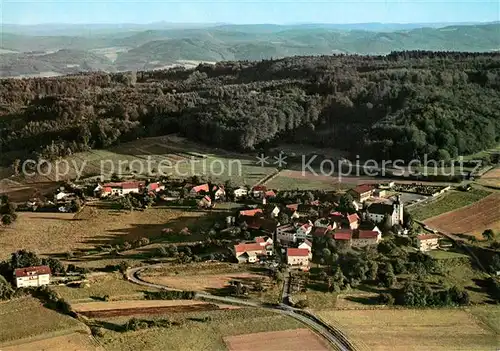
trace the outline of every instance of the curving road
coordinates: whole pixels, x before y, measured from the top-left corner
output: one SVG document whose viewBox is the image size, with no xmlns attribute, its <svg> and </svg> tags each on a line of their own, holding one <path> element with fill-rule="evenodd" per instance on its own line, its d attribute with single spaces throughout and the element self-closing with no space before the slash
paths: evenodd
<svg viewBox="0 0 500 351">
<path fill-rule="evenodd" d="M 273 306 L 257 302 L 230 297 L 219 296 L 198 292 L 195 298 L 206 300 L 224 303 L 241 305 L 250 307 L 261 308 L 289 316 L 303 323 L 327 340 L 335 349 L 345 351 L 355 350 L 355 348 L 349 341 L 341 331 L 325 323 L 315 316 L 300 309 L 294 308 L 283 303 Z M 171 289 L 164 285 L 156 284 L 145 281 L 139 276 L 140 272 L 152 268 L 160 268 L 162 265 L 150 265 L 146 266 L 131 268 L 127 269 L 126 273 L 127 279 L 133 283 L 158 289 L 179 290 L 175 289 Z"/>
</svg>

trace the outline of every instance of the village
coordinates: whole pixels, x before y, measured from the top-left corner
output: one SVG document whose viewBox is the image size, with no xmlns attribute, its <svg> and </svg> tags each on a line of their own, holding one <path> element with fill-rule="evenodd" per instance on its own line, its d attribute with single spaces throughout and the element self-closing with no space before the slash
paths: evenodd
<svg viewBox="0 0 500 351">
<path fill-rule="evenodd" d="M 115 177 L 114 182 L 80 183 L 66 183 L 59 188 L 52 197 L 34 198 L 18 206 L 17 211 L 66 212 L 79 212 L 86 203 L 107 203 L 118 209 L 134 211 L 144 211 L 150 206 L 162 205 L 212 212 L 222 207 L 225 214 L 224 227 L 216 223 L 219 233 L 215 236 L 224 240 L 226 254 L 219 256 L 224 260 L 241 264 L 264 264 L 273 269 L 279 266 L 306 272 L 310 269 L 313 259 L 313 243 L 319 239 L 332 239 L 339 247 L 357 250 L 378 245 L 387 233 L 409 238 L 415 251 L 425 252 L 440 249 L 446 250 L 452 246 L 446 238 L 432 233 L 416 232 L 410 215 L 405 209 L 400 193 L 393 191 L 399 186 L 394 183 L 362 184 L 342 193 L 331 192 L 289 191 L 280 192 L 261 185 L 250 187 L 236 187 L 227 182 L 223 184 L 203 183 L 196 177 L 186 180 L 129 180 L 121 181 Z M 49 285 L 50 268 L 46 266 L 22 268 L 14 272 L 17 287 Z M 425 191 L 444 192 L 450 187 L 425 187 Z M 205 259 L 214 255 L 209 252 L 204 252 Z M 163 234 L 171 233 L 172 229 L 164 229 Z"/>
</svg>

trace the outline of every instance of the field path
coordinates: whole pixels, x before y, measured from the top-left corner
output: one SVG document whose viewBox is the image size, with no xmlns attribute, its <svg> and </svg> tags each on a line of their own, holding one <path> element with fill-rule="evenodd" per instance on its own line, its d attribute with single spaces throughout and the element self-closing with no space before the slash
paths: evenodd
<svg viewBox="0 0 500 351">
<path fill-rule="evenodd" d="M 322 321 L 317 317 L 310 313 L 284 304 L 274 305 L 266 304 L 232 297 L 218 296 L 206 293 L 202 293 L 196 292 L 196 298 L 208 301 L 222 302 L 223 303 L 240 305 L 257 308 L 262 308 L 291 317 L 303 323 L 327 340 L 335 349 L 345 351 L 355 350 L 357 349 L 340 330 L 329 325 Z M 132 282 L 141 285 L 166 290 L 171 290 L 165 285 L 150 283 L 141 279 L 139 275 L 144 270 L 153 268 L 160 268 L 162 265 L 148 265 L 150 266 L 137 267 L 128 269 L 126 273 L 127 279 Z"/>
</svg>

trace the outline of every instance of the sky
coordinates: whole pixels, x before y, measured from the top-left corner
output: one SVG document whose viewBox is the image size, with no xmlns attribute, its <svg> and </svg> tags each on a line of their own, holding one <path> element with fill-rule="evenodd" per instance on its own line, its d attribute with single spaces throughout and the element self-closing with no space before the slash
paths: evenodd
<svg viewBox="0 0 500 351">
<path fill-rule="evenodd" d="M 453 1 L 449 0 L 390 0 L 386 1 L 374 0 L 341 1 L 337 0 L 308 1 L 256 0 L 215 0 L 211 1 L 203 0 L 181 1 L 159 0 L 154 1 L 122 0 L 0 0 L 1 23 L 19 24 L 66 23 L 80 24 L 95 23 L 136 23 L 140 24 L 160 21 L 182 23 L 222 23 L 245 24 L 268 23 L 282 24 L 301 23 L 365 23 L 372 22 L 395 23 L 489 22 L 500 20 L 500 1 L 482 0 Z"/>
</svg>

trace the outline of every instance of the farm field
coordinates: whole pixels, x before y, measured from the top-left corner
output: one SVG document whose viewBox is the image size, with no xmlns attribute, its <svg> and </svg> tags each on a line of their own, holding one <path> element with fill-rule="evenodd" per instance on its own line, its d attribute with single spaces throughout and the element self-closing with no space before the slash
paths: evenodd
<svg viewBox="0 0 500 351">
<path fill-rule="evenodd" d="M 468 311 L 479 319 L 494 331 L 500 336 L 500 306 L 496 305 L 490 305 L 488 306 L 473 306 L 467 309 Z"/>
<path fill-rule="evenodd" d="M 38 351 L 42 350 L 59 351 L 102 351 L 102 348 L 98 347 L 92 340 L 90 335 L 87 335 L 80 332 L 76 332 L 70 334 L 52 337 L 10 346 L 2 347 L 2 351 Z"/>
<path fill-rule="evenodd" d="M 476 188 L 474 188 L 468 192 L 456 191 L 449 191 L 442 195 L 424 204 L 418 204 L 409 208 L 408 209 L 415 219 L 421 220 L 425 220 L 432 217 L 470 205 L 484 198 L 490 194 L 490 192 Z"/>
<path fill-rule="evenodd" d="M 478 183 L 484 185 L 496 187 L 500 187 L 500 167 L 496 167 L 489 171 L 484 174 L 477 182 Z"/>
<path fill-rule="evenodd" d="M 99 299 L 106 295 L 112 300 L 130 299 L 133 298 L 142 299 L 144 296 L 144 291 L 155 291 L 155 289 L 134 284 L 126 280 L 118 273 L 109 273 L 92 276 L 88 278 L 89 287 L 78 287 L 54 286 L 53 289 L 63 297 L 63 298 L 72 303 L 79 302 L 83 300 L 92 300 Z"/>
<path fill-rule="evenodd" d="M 205 305 L 208 303 L 204 302 L 195 300 L 124 300 L 122 301 L 92 302 L 72 304 L 72 309 L 76 312 L 101 311 L 112 310 L 135 308 L 162 307 L 183 306 L 201 305 Z"/>
<path fill-rule="evenodd" d="M 160 269 L 156 270 L 145 270 L 140 277 L 149 282 L 162 284 L 174 289 L 193 291 L 203 291 L 215 294 L 227 293 L 226 289 L 230 286 L 230 281 L 237 280 L 243 284 L 251 287 L 257 282 L 261 282 L 266 289 L 264 292 L 251 292 L 250 295 L 263 301 L 276 303 L 279 299 L 281 292 L 281 287 L 274 284 L 270 277 L 257 270 L 245 270 L 245 268 L 235 264 L 219 263 L 203 263 L 187 267 L 166 265 Z"/>
<path fill-rule="evenodd" d="M 159 137 L 153 137 L 125 143 L 103 150 L 91 150 L 86 152 L 76 153 L 59 162 L 58 169 L 55 162 L 46 170 L 46 174 L 28 177 L 24 180 L 29 183 L 62 181 L 66 179 L 83 178 L 104 175 L 107 179 L 114 173 L 123 176 L 157 174 L 162 174 L 174 178 L 184 178 L 194 175 L 210 175 L 214 181 L 224 182 L 229 179 L 237 185 L 253 185 L 277 170 L 271 167 L 261 167 L 256 164 L 256 158 L 248 155 L 227 152 L 219 149 L 208 148 L 173 135 Z M 57 168 L 61 176 L 58 177 Z"/>
<path fill-rule="evenodd" d="M 65 333 L 77 332 L 89 333 L 85 325 L 70 317 L 46 308 L 37 300 L 30 297 L 26 297 L 0 303 L 0 349 L 5 344 L 22 339 L 24 343 L 32 340 L 29 339 L 42 336 L 47 337 L 56 336 L 60 333 Z"/>
<path fill-rule="evenodd" d="M 424 223 L 430 227 L 445 233 L 462 233 L 475 235 L 478 239 L 483 240 L 481 233 L 486 229 L 491 229 L 496 230 L 500 229 L 500 193 L 494 193 L 471 205 L 427 219 Z"/>
<path fill-rule="evenodd" d="M 304 327 L 301 323 L 289 317 L 262 310 L 247 308 L 230 310 L 221 310 L 181 314 L 171 314 L 161 317 L 176 321 L 182 321 L 182 325 L 168 328 L 158 328 L 122 333 L 106 330 L 104 336 L 98 339 L 106 350 L 166 350 L 223 350 L 227 349 L 223 339 L 230 336 L 253 333 L 295 329 Z M 109 323 L 124 323 L 127 319 L 122 317 L 105 320 Z M 203 317 L 210 317 L 208 321 L 202 322 Z"/>
<path fill-rule="evenodd" d="M 296 329 L 294 330 L 289 330 L 273 332 L 264 332 L 225 337 L 224 340 L 229 350 L 230 351 L 263 350 L 281 350 L 296 351 L 309 350 L 313 351 L 326 350 L 330 350 L 329 345 L 308 329 Z"/>
<path fill-rule="evenodd" d="M 19 212 L 17 221 L 9 227 L 0 229 L 0 259 L 5 259 L 13 252 L 20 249 L 27 249 L 43 255 L 52 254 L 62 254 L 71 251 L 95 249 L 99 245 L 120 243 L 124 241 L 133 241 L 142 237 L 152 238 L 161 236 L 161 229 L 168 227 L 179 230 L 186 226 L 199 225 L 200 219 L 204 212 L 187 212 L 179 210 L 164 208 L 151 208 L 146 211 L 119 211 L 100 208 L 98 203 L 85 206 L 84 210 L 74 218 L 72 214 L 54 213 Z M 188 240 L 197 240 L 190 236 Z"/>
<path fill-rule="evenodd" d="M 492 350 L 497 348 L 499 344 L 499 335 L 479 321 L 473 315 L 462 309 L 449 309 L 427 310 L 418 309 L 400 310 L 396 309 L 384 310 L 319 311 L 317 314 L 328 323 L 337 325 L 356 343 L 370 350 Z"/>
</svg>

